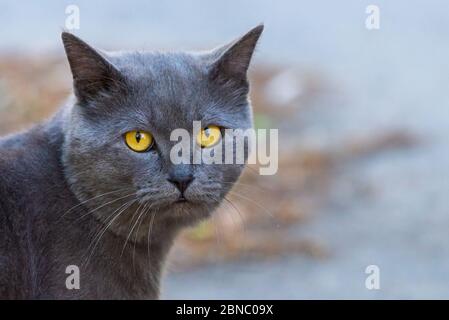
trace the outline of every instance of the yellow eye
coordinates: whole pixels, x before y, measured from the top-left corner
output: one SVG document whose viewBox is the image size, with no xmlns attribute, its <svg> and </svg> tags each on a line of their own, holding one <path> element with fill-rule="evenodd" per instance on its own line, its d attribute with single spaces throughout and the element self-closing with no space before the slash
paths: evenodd
<svg viewBox="0 0 449 320">
<path fill-rule="evenodd" d="M 197 144 L 199 145 L 203 148 L 208 148 L 213 146 L 217 144 L 221 139 L 221 131 L 219 127 L 214 125 L 211 125 L 206 127 L 200 131 L 197 137 Z"/>
<path fill-rule="evenodd" d="M 130 131 L 125 134 L 125 141 L 128 147 L 134 151 L 137 152 L 144 152 L 149 150 L 152 146 L 154 141 L 153 137 L 150 133 L 143 131 Z"/>
</svg>

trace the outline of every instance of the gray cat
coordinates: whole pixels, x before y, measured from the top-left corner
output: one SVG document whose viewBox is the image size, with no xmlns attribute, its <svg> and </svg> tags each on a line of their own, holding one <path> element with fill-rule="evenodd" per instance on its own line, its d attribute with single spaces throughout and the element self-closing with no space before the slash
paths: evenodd
<svg viewBox="0 0 449 320">
<path fill-rule="evenodd" d="M 192 53 L 164 53 L 130 52 L 108 53 L 97 51 L 72 34 L 63 33 L 62 38 L 73 76 L 74 94 L 52 119 L 23 133 L 0 139 L 0 299 L 154 299 L 159 297 L 160 278 L 166 256 L 179 230 L 208 218 L 241 174 L 244 165 L 234 164 L 172 164 L 169 151 L 176 142 L 170 141 L 170 133 L 178 127 L 191 131 L 193 120 L 201 120 L 203 125 L 220 130 L 227 128 L 252 128 L 252 114 L 248 99 L 247 70 L 258 39 L 263 31 L 262 24 L 234 42 L 210 52 Z M 80 272 L 79 288 L 68 280 L 67 266 L 77 266 Z"/>
</svg>

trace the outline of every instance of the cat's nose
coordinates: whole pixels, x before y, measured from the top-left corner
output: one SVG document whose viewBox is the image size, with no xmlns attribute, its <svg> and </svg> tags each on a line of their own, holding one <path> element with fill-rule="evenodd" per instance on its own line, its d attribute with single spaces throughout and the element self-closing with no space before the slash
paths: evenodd
<svg viewBox="0 0 449 320">
<path fill-rule="evenodd" d="M 179 176 L 175 176 L 171 175 L 167 180 L 176 186 L 181 193 L 181 196 L 184 196 L 184 193 L 187 188 L 189 185 L 193 180 L 193 176 L 191 175 Z"/>
</svg>

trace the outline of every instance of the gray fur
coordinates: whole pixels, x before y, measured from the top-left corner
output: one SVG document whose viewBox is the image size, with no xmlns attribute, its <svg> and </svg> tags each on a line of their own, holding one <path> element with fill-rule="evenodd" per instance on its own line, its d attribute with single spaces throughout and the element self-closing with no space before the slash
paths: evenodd
<svg viewBox="0 0 449 320">
<path fill-rule="evenodd" d="M 176 236 L 182 228 L 193 225 L 211 214 L 242 172 L 243 165 L 173 165 L 168 156 L 174 142 L 169 141 L 170 133 L 174 128 L 184 128 L 191 132 L 193 120 L 201 120 L 203 125 L 214 124 L 229 128 L 251 128 L 252 117 L 247 95 L 249 89 L 246 73 L 254 48 L 263 29 L 260 25 L 235 42 L 207 53 L 155 53 L 143 52 L 109 53 L 96 51 L 71 34 L 63 33 L 63 40 L 74 79 L 74 95 L 52 119 L 25 132 L 3 138 L 0 143 L 0 298 L 15 299 L 153 299 L 158 297 L 160 278 L 166 256 Z M 151 131 L 157 145 L 147 153 L 134 153 L 124 144 L 123 133 L 136 129 Z M 177 188 L 167 180 L 169 176 L 193 175 L 194 179 L 185 192 L 187 203 L 175 203 L 180 194 Z M 68 290 L 65 285 L 67 265 L 78 265 L 81 272 L 81 290 Z M 95 238 L 108 226 L 97 243 Z"/>
</svg>

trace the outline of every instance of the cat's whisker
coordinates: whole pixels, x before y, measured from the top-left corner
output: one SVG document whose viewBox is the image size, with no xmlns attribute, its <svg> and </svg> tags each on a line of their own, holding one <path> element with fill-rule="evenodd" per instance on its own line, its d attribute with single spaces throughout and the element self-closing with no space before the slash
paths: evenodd
<svg viewBox="0 0 449 320">
<path fill-rule="evenodd" d="M 273 219 L 275 219 L 274 215 L 267 209 L 255 201 L 249 198 L 236 193 L 232 191 L 229 191 L 229 195 L 230 194 L 237 197 L 248 201 L 252 203 L 261 209 L 266 213 Z"/>
<path fill-rule="evenodd" d="M 99 235 L 100 235 L 102 231 L 105 227 L 105 224 L 107 229 L 107 224 L 115 217 L 115 213 L 117 212 L 128 205 L 128 204 L 132 202 L 134 200 L 130 200 L 121 205 L 120 207 L 113 211 L 113 212 L 110 216 L 105 219 L 104 224 L 101 224 L 97 233 L 94 235 L 92 240 L 87 248 L 86 253 L 86 257 L 89 252 L 93 244 L 96 240 Z"/>
<path fill-rule="evenodd" d="M 112 194 L 129 190 L 132 188 L 122 188 L 124 189 L 120 189 L 104 193 L 93 197 L 89 199 L 83 201 L 74 206 L 65 212 L 57 221 L 58 222 L 65 216 L 77 208 L 89 202 L 102 197 Z"/>
<path fill-rule="evenodd" d="M 117 198 L 99 206 L 92 210 L 82 215 L 74 221 L 77 222 L 81 220 L 85 217 L 97 211 L 102 208 L 106 207 L 106 206 L 116 202 L 120 200 L 122 200 L 135 195 L 134 191 L 133 193 L 126 195 L 122 197 Z"/>
<path fill-rule="evenodd" d="M 246 224 L 242 214 L 241 215 L 241 211 L 228 199 L 226 198 L 222 198 L 227 201 L 225 202 L 228 206 L 231 205 L 231 209 L 235 211 L 238 214 L 242 224 L 243 229 L 243 233 L 247 232 L 246 231 Z M 208 197 L 220 204 L 221 202 L 217 199 L 214 197 L 210 196 Z M 216 224 L 216 219 L 214 215 L 213 217 Z M 232 214 L 231 217 L 232 221 L 233 220 L 232 218 Z M 218 228 L 218 225 L 217 226 Z M 222 238 L 222 235 L 221 236 Z"/>
<path fill-rule="evenodd" d="M 109 223 L 107 223 L 106 227 L 104 227 L 102 231 L 99 232 L 99 236 L 95 236 L 88 248 L 86 252 L 91 252 L 87 260 L 84 264 L 82 265 L 87 266 L 98 244 L 102 237 L 109 228 L 118 217 L 124 212 L 134 203 L 138 200 L 134 199 L 127 202 L 118 209 L 115 210 L 111 216 L 112 218 Z M 95 240 L 95 243 L 92 248 L 92 242 L 93 244 Z M 117 212 L 118 212 L 115 216 L 113 215 Z"/>
<path fill-rule="evenodd" d="M 134 224 L 131 228 L 126 239 L 123 247 L 121 253 L 120 258 L 122 257 L 125 250 L 127 244 L 132 234 L 132 233 L 140 218 L 144 212 L 143 209 L 141 212 L 141 209 L 144 204 L 145 203 L 141 203 L 133 215 L 131 222 L 131 224 L 137 214 L 137 218 Z"/>
<path fill-rule="evenodd" d="M 212 215 L 213 222 L 214 226 L 214 229 L 216 241 L 217 246 L 220 246 L 221 248 L 223 238 L 223 234 L 219 231 L 219 222 L 218 224 L 216 215 Z"/>
<path fill-rule="evenodd" d="M 235 204 L 230 201 L 230 200 L 225 197 L 223 197 L 223 201 L 224 200 L 231 205 L 238 214 L 241 220 L 242 225 L 244 234 L 246 231 L 246 223 L 242 213 L 241 212 Z"/>
<path fill-rule="evenodd" d="M 157 276 L 153 274 L 152 270 L 151 257 L 151 253 L 150 255 L 151 249 L 151 233 L 153 226 L 155 217 L 157 213 L 157 211 L 151 215 L 150 221 L 147 238 L 147 253 L 148 265 L 149 269 L 150 279 L 155 286 L 159 289 L 159 283 L 157 280 Z"/>
<path fill-rule="evenodd" d="M 257 185 L 253 185 L 244 183 L 236 182 L 231 182 L 223 181 L 222 184 L 227 184 L 239 186 L 256 189 L 257 191 L 270 192 L 271 192 L 270 190 Z"/>
<path fill-rule="evenodd" d="M 87 266 L 94 253 L 95 249 L 102 237 L 109 228 L 118 217 L 131 206 L 134 202 L 135 201 L 131 200 L 123 205 L 118 209 L 114 211 L 114 213 L 118 211 L 119 209 L 123 209 L 116 215 L 111 215 L 112 219 L 109 219 L 109 222 L 106 222 L 107 224 L 104 228 L 99 231 L 92 241 L 87 250 L 86 255 L 90 252 L 90 253 L 83 263 L 84 266 Z"/>
<path fill-rule="evenodd" d="M 246 231 L 246 223 L 244 218 L 243 215 L 238 207 L 228 199 L 225 197 L 223 197 L 223 200 L 225 200 L 225 202 L 223 202 L 235 212 L 236 212 L 241 222 L 242 227 L 243 229 L 243 233 L 247 232 Z M 232 215 L 231 214 L 231 218 L 234 222 L 235 223 L 234 219 L 232 219 Z"/>
<path fill-rule="evenodd" d="M 145 219 L 142 219 L 139 224 L 136 231 L 135 240 L 134 242 L 136 242 L 138 237 L 139 232 L 141 225 L 144 220 Z M 151 208 L 151 205 L 148 201 L 143 208 L 143 209 L 145 212 L 146 215 L 147 213 Z"/>
<path fill-rule="evenodd" d="M 151 233 L 155 217 L 156 213 L 154 213 L 151 215 L 150 222 L 147 237 L 147 252 L 149 263 L 150 261 L 150 255 L 151 237 Z M 150 264 L 151 266 L 151 263 Z"/>
<path fill-rule="evenodd" d="M 135 270 L 135 258 L 136 244 L 138 240 L 139 231 L 142 223 L 145 219 L 145 216 L 151 208 L 151 207 L 150 203 L 146 203 L 143 208 L 143 210 L 144 214 L 142 216 L 143 218 L 141 219 L 136 231 L 134 239 L 133 258 L 132 256 L 133 262 L 133 267 Z"/>
</svg>

